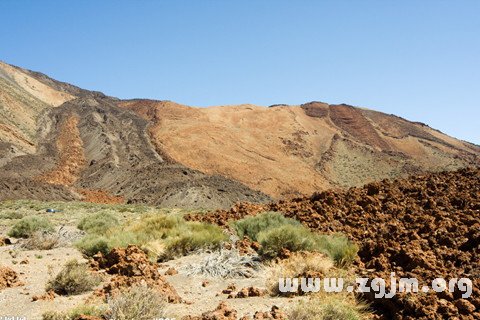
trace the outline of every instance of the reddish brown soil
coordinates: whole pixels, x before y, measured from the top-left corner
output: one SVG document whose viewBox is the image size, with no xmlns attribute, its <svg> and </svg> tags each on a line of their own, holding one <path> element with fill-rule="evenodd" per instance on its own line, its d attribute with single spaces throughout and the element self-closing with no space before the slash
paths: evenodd
<svg viewBox="0 0 480 320">
<path fill-rule="evenodd" d="M 371 278 L 379 276 L 389 280 L 390 272 L 396 272 L 397 277 L 416 277 L 422 285 L 430 285 L 432 280 L 438 277 L 448 279 L 464 277 L 473 280 L 474 292 L 468 300 L 461 299 L 459 290 L 454 293 L 397 295 L 391 299 L 375 299 L 367 294 L 363 297 L 371 302 L 374 309 L 387 318 L 420 319 L 440 319 L 445 318 L 480 319 L 480 169 L 464 169 L 454 172 L 447 172 L 414 177 L 402 180 L 384 181 L 344 191 L 327 191 L 315 194 L 310 197 L 303 197 L 262 206 L 246 204 L 237 205 L 228 211 L 220 211 L 191 218 L 225 225 L 229 219 L 237 219 L 266 210 L 282 211 L 286 216 L 300 220 L 311 229 L 323 232 L 343 232 L 360 245 L 359 259 L 356 263 L 359 272 Z"/>
<path fill-rule="evenodd" d="M 77 192 L 81 194 L 84 198 L 83 197 L 82 201 L 94 203 L 115 204 L 120 204 L 125 203 L 125 201 L 124 197 L 118 196 L 114 196 L 110 195 L 107 191 L 102 190 L 77 189 Z"/>
<path fill-rule="evenodd" d="M 165 298 L 169 302 L 176 303 L 182 300 L 175 290 L 158 271 L 158 266 L 150 261 L 144 251 L 136 246 L 130 245 L 126 249 L 120 248 L 114 249 L 105 256 L 99 254 L 95 256 L 92 262 L 92 266 L 97 269 L 105 269 L 107 273 L 113 275 L 109 282 L 100 290 L 96 294 L 100 296 L 114 295 L 126 288 L 136 285 L 145 285 L 159 291 Z"/>
<path fill-rule="evenodd" d="M 7 267 L 0 267 L 0 290 L 2 290 L 6 288 L 9 288 L 22 285 L 22 284 L 19 279 L 17 273 L 13 270 Z"/>
<path fill-rule="evenodd" d="M 364 142 L 365 144 L 387 151 L 391 149 L 389 145 L 382 139 L 372 125 L 363 115 L 360 110 L 347 105 L 330 105 L 330 118 L 334 124 L 355 138 L 355 140 Z"/>
<path fill-rule="evenodd" d="M 38 179 L 45 182 L 52 184 L 64 185 L 68 186 L 76 182 L 79 177 L 80 172 L 86 161 L 83 149 L 83 144 L 78 127 L 78 117 L 72 115 L 67 118 L 61 126 L 57 138 L 56 145 L 59 158 L 59 161 L 56 167 L 52 170 L 41 175 Z"/>
</svg>

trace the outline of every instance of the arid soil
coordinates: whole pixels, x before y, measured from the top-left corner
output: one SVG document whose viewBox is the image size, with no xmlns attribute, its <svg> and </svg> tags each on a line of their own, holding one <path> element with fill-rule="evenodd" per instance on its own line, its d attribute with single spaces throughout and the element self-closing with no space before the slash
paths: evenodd
<svg viewBox="0 0 480 320">
<path fill-rule="evenodd" d="M 416 277 L 422 285 L 430 285 L 433 279 L 442 277 L 447 280 L 464 277 L 472 280 L 474 290 L 470 299 L 462 299 L 458 290 L 452 294 L 440 293 L 397 295 L 391 299 L 375 299 L 370 295 L 364 296 L 376 311 L 387 318 L 410 319 L 480 319 L 480 169 L 463 169 L 455 172 L 446 172 L 413 177 L 402 180 L 387 180 L 344 191 L 328 191 L 317 193 L 309 197 L 296 198 L 290 201 L 282 201 L 266 205 L 240 204 L 227 211 L 222 210 L 206 215 L 193 215 L 189 218 L 225 225 L 229 220 L 237 219 L 266 210 L 281 211 L 287 216 L 300 220 L 311 229 L 323 232 L 343 232 L 360 245 L 358 266 L 359 273 L 371 278 L 376 277 L 390 279 L 390 273 L 395 272 L 398 278 L 405 277 Z"/>
<path fill-rule="evenodd" d="M 153 123 L 150 129 L 152 142 L 172 158 L 189 167 L 211 174 L 219 174 L 241 182 L 252 188 L 277 198 L 309 194 L 316 191 L 339 187 L 361 186 L 366 183 L 387 178 L 396 178 L 429 171 L 451 170 L 478 163 L 479 147 L 451 138 L 423 124 L 411 122 L 394 116 L 346 105 L 330 105 L 325 103 L 313 102 L 298 106 L 275 106 L 268 108 L 251 105 L 194 108 L 167 101 L 131 100 L 117 102 L 120 106 L 130 109 Z"/>
</svg>

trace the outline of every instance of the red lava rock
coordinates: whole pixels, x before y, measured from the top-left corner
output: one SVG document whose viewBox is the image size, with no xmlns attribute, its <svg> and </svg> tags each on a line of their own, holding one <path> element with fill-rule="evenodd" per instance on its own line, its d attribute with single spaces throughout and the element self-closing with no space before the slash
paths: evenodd
<svg viewBox="0 0 480 320">
<path fill-rule="evenodd" d="M 176 291 L 159 272 L 156 264 L 150 262 L 145 252 L 136 246 L 131 245 L 126 248 L 117 248 L 113 249 L 105 256 L 100 254 L 93 257 L 92 265 L 96 268 L 103 269 L 109 274 L 114 275 L 108 284 L 107 282 L 101 290 L 95 293 L 100 296 L 105 296 L 109 294 L 117 294 L 122 288 L 129 287 L 140 284 L 145 284 L 149 287 L 158 290 L 161 294 L 165 296 L 168 302 L 177 303 L 182 300 Z"/>
<path fill-rule="evenodd" d="M 253 319 L 256 320 L 272 319 L 279 320 L 286 320 L 287 318 L 286 314 L 281 311 L 277 306 L 272 306 L 271 310 L 268 312 L 256 312 L 254 315 Z"/>
<path fill-rule="evenodd" d="M 14 287 L 23 285 L 23 283 L 19 281 L 19 279 L 17 273 L 13 270 L 7 267 L 0 267 L 0 290 L 2 290 L 6 288 Z"/>
<path fill-rule="evenodd" d="M 235 284 L 232 283 L 227 286 L 228 287 L 221 292 L 224 294 L 230 294 L 235 291 L 236 291 L 236 287 Z"/>
<path fill-rule="evenodd" d="M 178 272 L 175 268 L 171 267 L 172 268 L 167 269 L 165 273 L 164 274 L 164 275 L 168 275 L 170 276 L 178 274 Z"/>
<path fill-rule="evenodd" d="M 238 240 L 235 242 L 235 246 L 238 250 L 241 255 L 251 254 L 254 253 L 260 249 L 260 244 L 257 242 L 252 242 L 246 235 L 242 240 Z"/>
<path fill-rule="evenodd" d="M 189 220 L 203 221 L 227 227 L 230 220 L 237 220 L 266 211 L 278 211 L 291 218 L 297 219 L 312 230 L 325 233 L 341 232 L 359 245 L 359 259 L 354 263 L 358 274 L 371 279 L 375 277 L 389 279 L 391 272 L 395 271 L 397 277 L 417 278 L 421 286 L 430 285 L 433 278 L 442 277 L 447 280 L 464 277 L 472 280 L 474 289 L 468 304 L 460 300 L 459 292 L 455 292 L 453 296 L 437 294 L 415 294 L 414 300 L 410 295 L 397 295 L 392 299 L 375 299 L 371 293 L 362 295 L 376 313 L 386 318 L 422 319 L 459 318 L 466 319 L 479 311 L 480 299 L 480 168 L 467 168 L 456 171 L 433 173 L 395 180 L 386 180 L 344 190 L 323 191 L 308 197 L 300 197 L 268 204 L 256 204 L 240 203 L 228 210 L 218 210 L 207 214 L 186 216 Z M 462 312 L 473 311 L 468 316 Z"/>
<path fill-rule="evenodd" d="M 475 311 L 476 308 L 472 303 L 465 299 L 458 299 L 460 300 L 456 300 L 455 303 L 454 303 L 458 310 L 460 314 L 466 314 L 466 315 L 470 314 Z"/>
<path fill-rule="evenodd" d="M 232 292 L 228 297 L 229 298 L 239 298 L 256 297 L 260 297 L 265 295 L 266 294 L 266 290 L 253 287 L 247 287 L 243 288 L 239 291 L 236 294 Z"/>
<path fill-rule="evenodd" d="M 226 302 L 222 301 L 220 303 L 215 310 L 203 313 L 201 316 L 186 316 L 181 319 L 183 320 L 237 320 L 237 312 L 236 310 L 229 307 Z"/>
<path fill-rule="evenodd" d="M 50 290 L 45 293 L 46 294 L 40 295 L 36 295 L 32 297 L 32 301 L 53 301 L 55 298 L 55 294 L 53 290 Z"/>
</svg>

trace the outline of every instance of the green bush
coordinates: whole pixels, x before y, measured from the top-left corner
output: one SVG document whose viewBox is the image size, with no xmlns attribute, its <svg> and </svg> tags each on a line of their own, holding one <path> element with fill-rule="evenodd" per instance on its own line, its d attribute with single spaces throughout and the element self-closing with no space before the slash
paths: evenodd
<svg viewBox="0 0 480 320">
<path fill-rule="evenodd" d="M 355 259 L 357 255 L 358 251 L 358 246 L 351 242 L 346 236 L 339 234 L 335 234 L 331 235 L 319 235 L 318 240 L 319 246 L 321 251 L 327 254 L 334 260 L 337 265 L 342 266 L 348 265 L 352 263 Z"/>
<path fill-rule="evenodd" d="M 94 214 L 83 218 L 78 225 L 78 228 L 88 233 L 97 234 L 105 234 L 109 230 L 119 225 L 119 221 L 113 214 L 104 212 L 99 212 L 101 213 Z"/>
<path fill-rule="evenodd" d="M 221 228 L 217 226 L 209 224 L 194 222 L 187 222 L 186 228 L 182 228 L 183 231 L 181 235 L 173 238 L 167 241 L 166 251 L 161 259 L 169 259 L 174 257 L 187 255 L 189 253 L 201 249 L 215 249 L 220 247 L 222 243 L 227 240 L 227 236 L 223 232 Z"/>
<path fill-rule="evenodd" d="M 233 227 L 239 237 L 242 238 L 246 236 L 255 241 L 259 240 L 258 239 L 258 235 L 260 232 L 268 230 L 285 225 L 290 225 L 297 226 L 301 224 L 296 220 L 284 217 L 282 214 L 275 212 L 266 212 L 255 216 L 245 218 L 240 220 L 233 223 Z"/>
<path fill-rule="evenodd" d="M 302 226 L 284 225 L 279 227 L 260 232 L 258 235 L 258 240 L 261 246 L 260 252 L 259 253 L 266 258 L 276 258 L 283 248 L 293 252 L 300 251 L 317 251 L 317 236 L 311 232 L 306 228 Z"/>
<path fill-rule="evenodd" d="M 21 213 L 17 211 L 8 211 L 10 212 L 6 212 L 0 213 L 0 219 L 11 219 L 9 220 L 19 219 L 23 218 L 24 215 Z"/>
<path fill-rule="evenodd" d="M 35 216 L 28 216 L 23 218 L 16 223 L 14 225 L 8 233 L 9 236 L 17 238 L 26 238 L 30 237 L 33 233 L 38 232 L 52 232 L 55 230 L 49 220 L 43 217 Z"/>
<path fill-rule="evenodd" d="M 46 291 L 52 290 L 59 295 L 74 295 L 89 291 L 93 289 L 93 287 L 100 283 L 99 277 L 92 275 L 88 270 L 88 265 L 79 263 L 77 260 L 70 260 L 56 276 L 47 283 Z"/>
<path fill-rule="evenodd" d="M 293 252 L 300 251 L 312 251 L 321 252 L 329 256 L 338 265 L 347 265 L 355 259 L 358 249 L 356 245 L 352 243 L 344 236 L 340 234 L 328 235 L 321 235 L 312 232 L 304 226 L 286 225 L 261 232 L 258 236 L 258 240 L 261 245 L 260 254 L 266 258 L 276 258 L 283 248 Z"/>
<path fill-rule="evenodd" d="M 99 252 L 105 255 L 109 252 L 111 248 L 108 240 L 106 237 L 92 234 L 93 235 L 88 235 L 83 238 L 78 242 L 76 244 L 77 248 L 88 257 L 91 257 Z"/>
</svg>

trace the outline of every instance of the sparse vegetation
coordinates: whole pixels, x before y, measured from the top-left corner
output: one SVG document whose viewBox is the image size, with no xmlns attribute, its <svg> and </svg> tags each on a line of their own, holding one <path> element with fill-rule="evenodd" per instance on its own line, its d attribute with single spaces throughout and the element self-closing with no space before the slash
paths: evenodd
<svg viewBox="0 0 480 320">
<path fill-rule="evenodd" d="M 260 269 L 260 263 L 254 259 L 251 255 L 242 255 L 236 250 L 218 250 L 206 256 L 200 263 L 187 266 L 187 275 L 203 275 L 213 277 L 228 278 L 243 277 L 247 278 L 253 276 L 253 271 Z"/>
<path fill-rule="evenodd" d="M 365 306 L 356 302 L 353 297 L 342 295 L 344 294 L 331 294 L 329 295 L 313 295 L 309 300 L 298 302 L 294 307 L 290 309 L 287 316 L 289 320 L 361 320 L 366 318 Z"/>
<path fill-rule="evenodd" d="M 258 236 L 258 240 L 261 245 L 260 254 L 269 259 L 277 257 L 283 248 L 293 252 L 302 251 L 310 251 L 323 252 L 332 258 L 337 265 L 346 265 L 350 263 L 355 259 L 357 251 L 357 246 L 349 241 L 344 235 L 320 235 L 312 232 L 308 229 L 300 225 L 284 225 L 279 227 L 260 232 Z"/>
<path fill-rule="evenodd" d="M 87 256 L 90 257 L 98 253 L 107 254 L 111 250 L 111 246 L 110 246 L 107 238 L 103 236 L 93 235 L 88 235 L 81 239 L 76 245 L 79 250 Z"/>
<path fill-rule="evenodd" d="M 74 320 L 78 319 L 81 315 L 85 316 L 102 317 L 106 312 L 106 307 L 102 306 L 88 305 L 83 305 L 75 308 L 68 312 L 61 312 L 51 311 L 47 312 L 42 315 L 42 320 Z"/>
<path fill-rule="evenodd" d="M 53 232 L 54 228 L 49 220 L 43 217 L 35 216 L 28 216 L 23 218 L 16 223 L 14 225 L 8 233 L 9 236 L 17 238 L 27 238 L 31 236 L 36 232 Z"/>
<path fill-rule="evenodd" d="M 113 214 L 106 212 L 100 212 L 95 214 L 87 216 L 82 219 L 78 225 L 79 229 L 92 234 L 105 234 L 108 230 L 113 228 L 119 225 L 119 221 Z"/>
<path fill-rule="evenodd" d="M 313 277 L 317 277 L 336 276 L 337 271 L 335 269 L 332 259 L 321 253 L 311 252 L 302 252 L 298 253 L 294 253 L 288 258 L 272 264 L 268 270 L 269 276 L 267 282 L 267 287 L 272 295 L 276 296 L 279 295 L 289 295 L 293 293 L 283 293 L 279 291 L 278 282 L 278 278 L 290 278 Z"/>
<path fill-rule="evenodd" d="M 134 286 L 113 297 L 113 298 L 108 301 L 109 310 L 108 315 L 108 319 L 115 320 L 129 320 L 133 319 L 140 320 L 148 320 L 165 317 L 165 313 L 164 311 L 166 303 L 159 294 L 159 293 L 154 290 L 147 287 L 139 286 Z"/>
<path fill-rule="evenodd" d="M 58 246 L 59 242 L 59 235 L 46 232 L 34 232 L 22 245 L 22 247 L 28 250 L 49 250 Z"/>
<path fill-rule="evenodd" d="M 287 218 L 281 214 L 277 212 L 265 212 L 255 216 L 247 217 L 233 223 L 233 227 L 239 237 L 242 238 L 246 236 L 255 241 L 259 240 L 258 239 L 258 235 L 260 232 L 268 230 L 282 226 L 287 225 L 299 226 L 301 224 L 299 222 L 293 219 Z"/>
<path fill-rule="evenodd" d="M 100 282 L 99 277 L 92 275 L 88 270 L 88 265 L 79 263 L 77 260 L 70 260 L 56 276 L 47 283 L 46 291 L 52 290 L 56 293 L 62 295 L 74 295 L 89 291 Z"/>
<path fill-rule="evenodd" d="M 182 228 L 184 231 L 176 237 L 167 240 L 166 250 L 165 251 L 161 258 L 164 260 L 179 256 L 182 256 L 194 251 L 201 249 L 217 249 L 220 247 L 221 243 L 227 240 L 227 236 L 223 232 L 218 226 L 203 223 L 193 222 L 186 222 L 184 228 Z"/>
<path fill-rule="evenodd" d="M 6 211 L 8 212 L 4 212 L 0 213 L 0 219 L 5 219 L 12 220 L 19 219 L 23 218 L 24 215 L 21 213 L 17 211 Z"/>
<path fill-rule="evenodd" d="M 163 261 L 178 256 L 186 255 L 190 252 L 201 249 L 213 249 L 218 248 L 223 241 L 227 240 L 227 236 L 223 232 L 221 228 L 217 226 L 204 223 L 192 222 L 185 221 L 181 216 L 177 215 L 168 216 L 163 214 L 157 214 L 155 215 L 146 215 L 136 222 L 123 227 L 117 227 L 109 230 L 105 235 L 94 234 L 89 234 L 77 243 L 77 247 L 87 256 L 91 256 L 99 252 L 106 254 L 112 249 L 116 247 L 125 247 L 130 244 L 134 244 L 138 245 L 147 251 L 149 255 L 156 258 L 160 256 Z"/>
<path fill-rule="evenodd" d="M 261 245 L 260 254 L 267 258 L 276 258 L 283 248 L 293 252 L 300 251 L 316 251 L 319 249 L 316 235 L 311 232 L 306 228 L 302 226 L 286 225 L 260 232 L 258 236 L 258 240 Z"/>
</svg>

